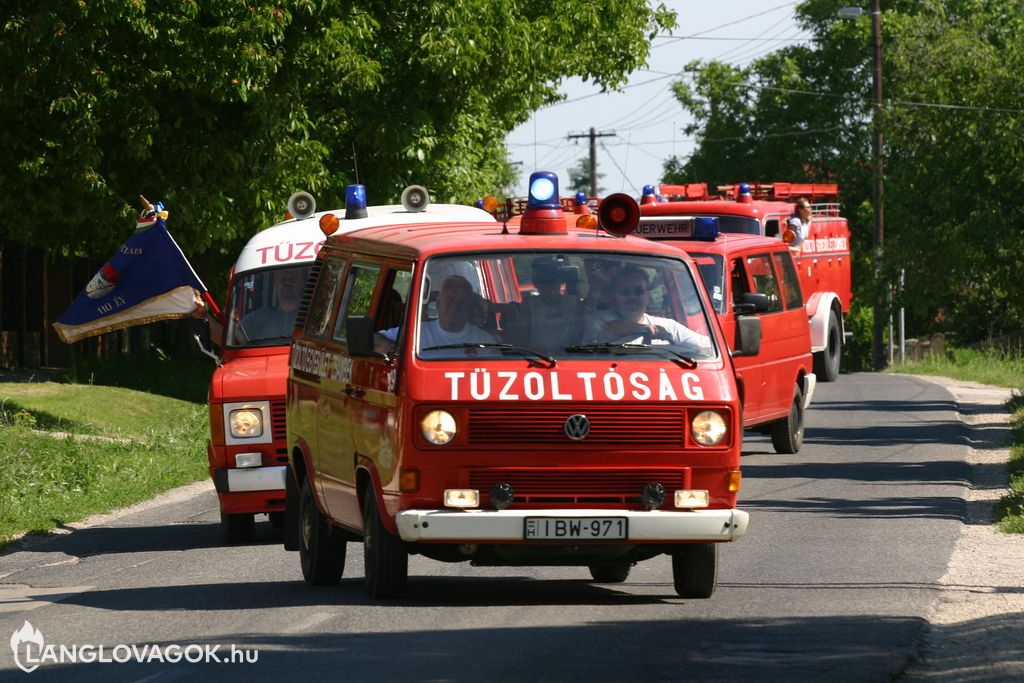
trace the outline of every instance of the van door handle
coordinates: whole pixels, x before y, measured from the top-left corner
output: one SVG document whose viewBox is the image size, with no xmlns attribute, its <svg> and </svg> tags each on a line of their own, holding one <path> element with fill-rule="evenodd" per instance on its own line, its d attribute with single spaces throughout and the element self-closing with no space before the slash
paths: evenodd
<svg viewBox="0 0 1024 683">
<path fill-rule="evenodd" d="M 355 388 L 350 386 L 346 388 L 345 393 L 349 396 L 355 398 L 361 398 L 365 395 L 365 391 L 361 389 Z"/>
</svg>

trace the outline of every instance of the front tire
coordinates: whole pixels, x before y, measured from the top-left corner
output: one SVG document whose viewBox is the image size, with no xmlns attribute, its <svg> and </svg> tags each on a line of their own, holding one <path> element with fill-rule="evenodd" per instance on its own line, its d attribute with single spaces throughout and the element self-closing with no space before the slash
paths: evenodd
<svg viewBox="0 0 1024 683">
<path fill-rule="evenodd" d="M 589 565 L 589 571 L 594 581 L 600 583 L 623 583 L 628 577 L 631 570 L 631 564 L 627 562 L 614 562 L 608 563 Z"/>
<path fill-rule="evenodd" d="M 308 478 L 303 481 L 299 505 L 299 550 L 300 562 L 304 579 L 309 585 L 333 585 L 339 582 L 343 573 L 347 546 L 342 531 L 332 527 L 317 506 L 310 482 Z"/>
<path fill-rule="evenodd" d="M 674 588 L 680 597 L 692 599 L 705 599 L 711 597 L 717 586 L 717 573 L 718 563 L 717 544 L 695 544 L 683 546 L 672 555 L 672 565 Z"/>
<path fill-rule="evenodd" d="M 240 544 L 253 542 L 255 538 L 255 521 L 253 513 L 230 514 L 222 512 L 220 513 L 221 525 L 221 535 L 222 541 L 226 544 Z"/>
<path fill-rule="evenodd" d="M 804 431 L 803 393 L 798 385 L 794 390 L 794 394 L 787 417 L 770 424 L 771 439 L 776 452 L 782 454 L 795 454 L 801 449 Z"/>
<path fill-rule="evenodd" d="M 826 345 L 824 350 L 813 354 L 814 368 L 817 377 L 824 382 L 831 382 L 836 380 L 839 374 L 843 339 L 839 322 L 839 318 L 834 309 L 829 312 L 829 318 L 826 333 Z"/>
<path fill-rule="evenodd" d="M 391 534 L 383 525 L 378 510 L 373 488 L 368 486 L 365 496 L 364 507 L 364 562 L 366 586 L 368 594 L 375 599 L 396 598 L 404 595 L 407 587 L 408 567 L 408 554 L 400 538 Z"/>
</svg>

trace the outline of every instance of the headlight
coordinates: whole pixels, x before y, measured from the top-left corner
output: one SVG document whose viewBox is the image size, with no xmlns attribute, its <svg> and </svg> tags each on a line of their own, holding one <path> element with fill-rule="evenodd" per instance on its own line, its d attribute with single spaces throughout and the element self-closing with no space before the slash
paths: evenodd
<svg viewBox="0 0 1024 683">
<path fill-rule="evenodd" d="M 695 441 L 704 446 L 714 446 L 722 442 L 727 432 L 727 424 L 720 413 L 712 411 L 702 411 L 693 418 L 691 424 L 691 433 Z"/>
<path fill-rule="evenodd" d="M 454 416 L 449 412 L 442 410 L 435 410 L 430 412 L 422 418 L 420 425 L 424 438 L 433 445 L 443 445 L 448 443 L 455 437 L 457 430 L 456 422 Z"/>
<path fill-rule="evenodd" d="M 262 411 L 258 408 L 244 408 L 230 411 L 228 420 L 231 436 L 235 438 L 249 438 L 262 436 L 263 432 L 263 420 Z"/>
</svg>

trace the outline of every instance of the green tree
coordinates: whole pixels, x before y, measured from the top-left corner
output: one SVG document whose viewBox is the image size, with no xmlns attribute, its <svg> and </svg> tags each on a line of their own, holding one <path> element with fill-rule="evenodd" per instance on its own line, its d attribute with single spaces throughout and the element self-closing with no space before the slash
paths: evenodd
<svg viewBox="0 0 1024 683">
<path fill-rule="evenodd" d="M 137 194 L 164 201 L 172 211 L 171 228 L 190 251 L 234 255 L 239 241 L 283 214 L 287 197 L 298 188 L 312 191 L 321 205 L 341 206 L 346 183 L 363 181 L 371 203 L 393 200 L 411 181 L 428 186 L 436 201 L 470 201 L 514 180 L 503 143 L 505 135 L 541 105 L 557 100 L 559 80 L 575 75 L 609 88 L 621 87 L 630 71 L 644 64 L 652 35 L 674 23 L 674 14 L 637 0 L 554 0 L 543 4 L 528 0 L 395 1 L 231 0 L 104 0 L 10 0 L 0 15 L 0 211 L 4 237 L 103 258 L 125 237 L 126 224 L 138 210 Z"/>
<path fill-rule="evenodd" d="M 883 2 L 885 181 L 885 247 L 881 281 L 895 284 L 904 273 L 904 289 L 895 292 L 894 304 L 907 306 L 909 333 L 923 335 L 938 329 L 953 330 L 964 343 L 1024 326 L 1024 308 L 1017 272 L 1024 257 L 1024 174 L 1024 121 L 1019 93 L 1024 92 L 1024 2 L 992 3 L 981 0 L 901 1 Z M 665 182 L 705 181 L 715 183 L 749 180 L 837 181 L 854 234 L 854 284 L 861 305 L 872 301 L 871 116 L 871 27 L 868 15 L 852 22 L 838 18 L 834 1 L 808 0 L 797 7 L 799 22 L 814 35 L 810 43 L 773 52 L 742 69 L 714 62 L 687 64 L 688 78 L 676 84 L 676 97 L 695 120 L 688 132 L 699 139 L 695 153 L 688 160 L 670 159 L 665 166 Z"/>
<path fill-rule="evenodd" d="M 591 194 L 591 161 L 589 156 L 585 156 L 580 158 L 576 165 L 568 169 L 569 183 L 567 191 L 573 194 L 580 191 L 585 192 L 589 197 Z M 601 180 L 606 174 L 599 172 L 596 174 L 597 186 L 596 196 L 604 195 L 606 190 L 601 185 Z"/>
</svg>

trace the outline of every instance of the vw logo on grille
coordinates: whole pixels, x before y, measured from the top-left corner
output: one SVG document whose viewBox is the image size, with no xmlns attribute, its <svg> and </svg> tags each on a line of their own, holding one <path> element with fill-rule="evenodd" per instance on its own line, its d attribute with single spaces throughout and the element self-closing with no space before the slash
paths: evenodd
<svg viewBox="0 0 1024 683">
<path fill-rule="evenodd" d="M 573 440 L 581 440 L 587 437 L 590 431 L 591 425 L 590 421 L 584 414 L 574 414 L 567 418 L 564 425 L 564 430 L 567 436 Z"/>
</svg>

